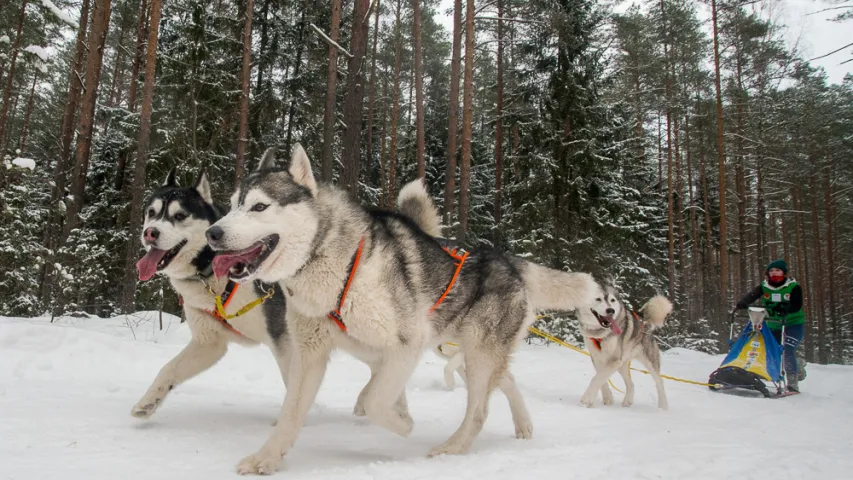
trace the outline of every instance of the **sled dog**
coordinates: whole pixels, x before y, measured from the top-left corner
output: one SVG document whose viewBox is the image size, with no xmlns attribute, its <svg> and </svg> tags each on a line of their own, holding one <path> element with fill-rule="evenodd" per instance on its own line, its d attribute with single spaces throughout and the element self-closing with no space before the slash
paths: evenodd
<svg viewBox="0 0 853 480">
<path fill-rule="evenodd" d="M 139 418 L 151 417 L 171 390 L 187 380 L 211 367 L 225 355 L 229 343 L 233 342 L 248 346 L 263 344 L 269 347 L 279 366 L 283 381 L 287 387 L 291 348 L 285 316 L 285 298 L 281 285 L 257 281 L 241 284 L 213 276 L 214 251 L 207 245 L 205 231 L 224 214 L 212 201 L 208 177 L 202 169 L 193 187 L 180 187 L 173 168 L 161 186 L 152 192 L 146 203 L 141 241 L 147 252 L 137 265 L 140 280 L 148 280 L 158 273 L 166 275 L 183 302 L 183 310 L 192 335 L 191 341 L 178 355 L 163 367 L 148 390 L 132 409 L 131 414 Z M 396 406 L 402 416 L 409 416 L 402 392 Z M 367 393 L 364 389 L 354 410 L 356 415 L 364 415 L 360 404 Z M 223 312 L 217 311 L 216 296 L 221 298 Z M 360 357 L 366 364 L 373 365 L 373 358 Z M 227 318 L 241 310 L 245 311 L 242 315 Z"/>
<path fill-rule="evenodd" d="M 373 422 L 404 437 L 412 431 L 413 422 L 390 407 L 401 394 L 424 350 L 451 339 L 459 343 L 465 356 L 468 399 L 465 416 L 458 430 L 443 444 L 431 450 L 430 455 L 466 453 L 487 419 L 489 393 L 500 385 L 505 392 L 519 392 L 506 367 L 512 352 L 535 317 L 535 309 L 577 310 L 581 317 L 591 317 L 597 285 L 589 274 L 556 271 L 484 247 L 472 253 L 443 248 L 436 239 L 418 227 L 415 221 L 397 213 L 364 208 L 342 189 L 315 181 L 310 162 L 301 146 L 296 145 L 288 168 L 276 168 L 274 151 L 265 152 L 256 171 L 244 178 L 231 198 L 231 211 L 207 230 L 208 244 L 218 252 L 213 262 L 215 275 L 243 283 L 254 281 L 281 282 L 287 298 L 287 325 L 293 351 L 287 391 L 276 427 L 259 451 L 243 459 L 237 467 L 239 473 L 269 473 L 275 471 L 296 439 L 308 409 L 318 391 L 332 349 L 376 352 L 381 359 L 364 400 L 364 411 Z"/>
<path fill-rule="evenodd" d="M 652 297 L 638 312 L 628 311 L 612 285 L 603 286 L 604 295 L 595 299 L 594 319 L 582 318 L 580 324 L 586 348 L 590 354 L 596 373 L 587 389 L 581 398 L 581 404 L 589 408 L 593 405 L 598 391 L 601 391 L 604 405 L 613 404 L 613 395 L 608 385 L 609 378 L 618 370 L 625 383 L 626 389 L 622 404 L 626 407 L 633 405 L 635 391 L 629 368 L 629 361 L 638 360 L 647 368 L 655 383 L 657 390 L 659 408 L 666 410 L 668 405 L 663 383 L 660 374 L 660 351 L 652 331 L 663 326 L 667 316 L 672 310 L 672 305 L 668 299 L 660 295 Z"/>
</svg>

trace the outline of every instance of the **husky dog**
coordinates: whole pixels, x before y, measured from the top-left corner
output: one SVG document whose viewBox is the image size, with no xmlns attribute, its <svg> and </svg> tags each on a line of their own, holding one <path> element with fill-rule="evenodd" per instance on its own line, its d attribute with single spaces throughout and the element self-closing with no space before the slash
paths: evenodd
<svg viewBox="0 0 853 480">
<path fill-rule="evenodd" d="M 183 300 L 183 308 L 192 336 L 190 343 L 172 360 L 163 367 L 146 393 L 132 409 L 132 415 L 139 418 L 150 417 L 173 388 L 214 365 L 226 352 L 228 343 L 233 342 L 248 346 L 262 344 L 269 347 L 279 366 L 283 381 L 287 386 L 290 346 L 285 315 L 285 296 L 277 283 L 267 284 L 256 281 L 239 288 L 226 278 L 213 278 L 214 251 L 206 244 L 205 231 L 223 215 L 212 200 L 208 178 L 202 169 L 193 187 L 179 187 L 172 168 L 163 184 L 152 193 L 147 201 L 141 242 L 148 252 L 137 264 L 140 280 L 146 281 L 158 273 L 167 275 L 173 287 Z M 215 299 L 217 295 L 228 297 L 224 307 L 227 313 L 236 312 L 245 306 L 262 299 L 261 304 L 230 320 L 217 316 Z M 408 416 L 402 394 L 397 405 L 401 415 Z M 369 366 L 372 359 L 362 358 Z M 366 390 L 359 395 L 360 400 L 366 395 Z M 354 413 L 360 413 L 357 405 Z"/>
<path fill-rule="evenodd" d="M 433 449 L 429 455 L 466 453 L 487 419 L 489 393 L 498 386 L 517 395 L 518 389 L 507 368 L 510 355 L 534 319 L 536 309 L 577 310 L 581 316 L 591 316 L 597 285 L 590 275 L 553 270 L 485 248 L 470 254 L 448 251 L 410 219 L 397 213 L 364 209 L 344 191 L 315 181 L 309 159 L 300 145 L 295 146 L 288 169 L 275 168 L 274 152 L 265 152 L 257 170 L 243 179 L 231 199 L 232 211 L 207 230 L 208 242 L 218 253 L 214 260 L 214 274 L 239 281 L 283 282 L 288 302 L 286 317 L 293 351 L 287 391 L 277 425 L 261 450 L 243 459 L 236 470 L 241 473 L 272 473 L 295 441 L 309 407 L 318 392 L 332 348 L 377 353 L 381 360 L 364 401 L 365 414 L 375 423 L 405 437 L 412 431 L 413 422 L 389 408 L 402 392 L 423 351 L 451 338 L 460 344 L 466 360 L 468 403 L 462 425 L 444 444 Z"/>
<path fill-rule="evenodd" d="M 603 296 L 596 298 L 596 305 L 593 309 L 594 318 L 592 322 L 588 321 L 588 317 L 582 317 L 580 324 L 586 347 L 589 353 L 596 372 L 581 400 L 582 405 L 589 407 L 593 405 L 597 392 L 601 391 L 604 405 L 613 404 L 613 395 L 608 385 L 608 380 L 617 370 L 625 381 L 626 390 L 622 405 L 626 407 L 633 405 L 634 393 L 634 384 L 631 378 L 629 364 L 630 360 L 639 360 L 649 371 L 657 387 L 658 407 L 667 410 L 668 404 L 660 372 L 660 352 L 656 341 L 652 333 L 655 329 L 662 327 L 668 314 L 672 311 L 672 305 L 668 299 L 660 295 L 652 297 L 638 312 L 628 312 L 612 284 L 602 288 Z"/>
</svg>

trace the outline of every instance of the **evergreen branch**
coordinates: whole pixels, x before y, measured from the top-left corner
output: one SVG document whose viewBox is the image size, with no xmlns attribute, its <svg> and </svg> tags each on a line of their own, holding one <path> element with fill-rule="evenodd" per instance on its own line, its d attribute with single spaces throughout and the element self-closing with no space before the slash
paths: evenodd
<svg viewBox="0 0 853 480">
<path fill-rule="evenodd" d="M 825 8 L 811 13 L 806 14 L 806 16 L 816 15 L 817 14 L 828 11 L 843 9 L 849 9 L 853 8 L 853 4 L 849 4 L 851 5 L 844 5 L 832 7 Z"/>
<path fill-rule="evenodd" d="M 310 26 L 328 43 L 332 46 L 336 48 L 349 58 L 355 57 L 340 45 L 329 37 L 323 32 L 315 25 L 311 22 Z"/>
</svg>

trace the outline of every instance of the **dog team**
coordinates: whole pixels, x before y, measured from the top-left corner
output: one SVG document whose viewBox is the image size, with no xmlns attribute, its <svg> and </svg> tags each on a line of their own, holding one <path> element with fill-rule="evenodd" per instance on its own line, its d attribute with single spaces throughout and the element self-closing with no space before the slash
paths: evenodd
<svg viewBox="0 0 853 480">
<path fill-rule="evenodd" d="M 558 271 L 485 247 L 469 252 L 446 245 L 435 205 L 419 179 L 402 187 L 395 211 L 366 208 L 337 186 L 316 181 L 306 152 L 297 144 L 287 165 L 277 165 L 275 148 L 266 151 L 255 170 L 243 178 L 231 198 L 230 212 L 215 207 L 207 175 L 203 168 L 193 186 L 179 186 L 173 169 L 147 201 L 141 240 L 147 252 L 137 265 L 140 281 L 162 272 L 180 296 L 192 338 L 186 347 L 164 366 L 131 413 L 138 418 L 151 417 L 172 389 L 214 365 L 226 352 L 229 343 L 268 346 L 277 362 L 287 391 L 274 430 L 261 448 L 238 463 L 238 473 L 273 474 L 294 444 L 323 379 L 333 349 L 342 349 L 368 365 L 372 374 L 355 401 L 354 413 L 404 437 L 413 429 L 404 388 L 425 350 L 434 349 L 449 360 L 445 374 L 449 384 L 455 371 L 462 373 L 467 387 L 467 407 L 461 424 L 448 440 L 429 451 L 429 456 L 467 453 L 487 419 L 490 392 L 498 387 L 509 400 L 516 438 L 532 438 L 532 422 L 509 365 L 509 358 L 540 310 L 575 311 L 596 372 L 580 403 L 591 408 L 600 390 L 605 405 L 614 402 L 607 380 L 618 371 L 627 385 L 622 405 L 631 406 L 635 392 L 627 363 L 637 359 L 647 367 L 656 383 L 659 408 L 668 408 L 660 371 L 660 353 L 652 332 L 662 326 L 673 305 L 663 296 L 652 297 L 639 312 L 628 312 L 613 287 L 585 273 Z"/>
</svg>

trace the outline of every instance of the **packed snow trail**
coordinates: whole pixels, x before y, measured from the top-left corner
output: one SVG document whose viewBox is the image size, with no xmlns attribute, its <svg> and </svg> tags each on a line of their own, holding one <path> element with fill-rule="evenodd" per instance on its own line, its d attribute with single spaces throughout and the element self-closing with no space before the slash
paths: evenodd
<svg viewBox="0 0 853 480">
<path fill-rule="evenodd" d="M 494 479 L 764 478 L 778 480 L 792 478 L 848 479 L 853 465 L 851 423 L 853 367 L 809 365 L 809 377 L 802 385 L 803 395 L 777 400 L 737 397 L 686 384 L 666 382 L 670 411 L 657 410 L 653 382 L 647 375 L 634 374 L 637 390 L 634 407 L 622 409 L 618 392 L 615 406 L 580 407 L 579 399 L 594 372 L 588 358 L 564 348 L 524 345 L 511 364 L 534 421 L 534 440 L 515 440 L 508 404 L 500 392 L 492 395 L 490 417 L 468 456 L 427 459 L 425 454 L 455 431 L 465 411 L 466 392 L 461 380 L 452 392 L 443 385 L 443 360 L 427 351 L 407 388 L 410 410 L 416 425 L 411 437 L 403 439 L 352 415 L 352 407 L 369 374 L 367 367 L 343 353 L 334 354 L 325 380 L 296 445 L 283 462 L 278 478 L 443 480 L 483 478 Z M 0 479 L 233 479 L 236 462 L 261 447 L 279 410 L 284 391 L 277 367 L 267 349 L 232 346 L 223 360 L 211 369 L 175 389 L 151 420 L 140 421 L 128 414 L 162 366 L 180 350 L 190 336 L 186 326 L 167 315 L 163 334 L 151 313 L 119 319 L 74 319 L 51 325 L 47 319 L 0 318 Z M 663 372 L 703 382 L 723 358 L 676 348 L 663 354 Z"/>
</svg>

